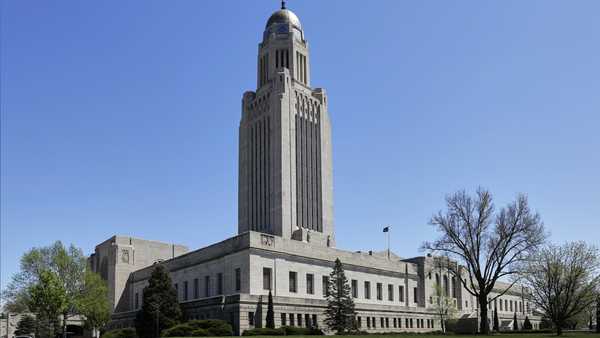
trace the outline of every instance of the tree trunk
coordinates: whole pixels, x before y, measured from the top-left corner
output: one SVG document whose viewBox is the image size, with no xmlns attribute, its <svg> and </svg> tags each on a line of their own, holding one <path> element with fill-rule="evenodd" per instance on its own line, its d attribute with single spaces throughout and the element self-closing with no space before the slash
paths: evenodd
<svg viewBox="0 0 600 338">
<path fill-rule="evenodd" d="M 600 333 L 600 296 L 597 297 L 596 308 L 596 333 Z"/>
<path fill-rule="evenodd" d="M 67 338 L 67 314 L 65 313 L 63 313 L 63 321 L 62 326 L 63 338 Z"/>
<path fill-rule="evenodd" d="M 557 336 L 561 336 L 562 334 L 562 325 L 557 325 Z"/>
<path fill-rule="evenodd" d="M 480 333 L 483 334 L 489 334 L 488 312 L 487 295 L 484 295 L 479 297 L 478 302 L 479 300 L 480 314 Z"/>
</svg>

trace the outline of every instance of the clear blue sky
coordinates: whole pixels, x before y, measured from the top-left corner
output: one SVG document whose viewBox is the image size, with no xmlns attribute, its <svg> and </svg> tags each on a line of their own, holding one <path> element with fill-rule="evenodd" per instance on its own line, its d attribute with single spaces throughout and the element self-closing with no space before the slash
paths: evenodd
<svg viewBox="0 0 600 338">
<path fill-rule="evenodd" d="M 384 249 L 386 242 L 380 228 L 392 225 L 392 249 L 403 256 L 418 255 L 420 243 L 437 235 L 427 223 L 430 215 L 444 206 L 444 195 L 462 188 L 473 190 L 480 184 L 494 192 L 498 206 L 506 204 L 519 192 L 527 193 L 533 207 L 540 212 L 555 241 L 580 240 L 600 244 L 600 34 L 600 1 L 328 1 L 290 0 L 287 5 L 300 16 L 311 49 L 313 85 L 327 88 L 333 127 L 335 220 L 338 247 L 355 250 Z M 255 88 L 257 46 L 268 17 L 279 5 L 278 1 L 47 1 L 7 0 L 1 2 L 1 257 L 3 285 L 16 270 L 21 253 L 34 246 L 46 245 L 58 239 L 92 252 L 94 245 L 117 233 L 180 243 L 195 249 L 236 234 L 237 228 L 237 136 L 242 92 Z"/>
</svg>

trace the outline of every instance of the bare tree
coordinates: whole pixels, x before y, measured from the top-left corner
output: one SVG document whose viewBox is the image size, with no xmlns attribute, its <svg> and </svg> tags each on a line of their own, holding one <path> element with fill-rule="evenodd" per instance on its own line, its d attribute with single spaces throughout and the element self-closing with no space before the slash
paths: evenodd
<svg viewBox="0 0 600 338">
<path fill-rule="evenodd" d="M 595 291 L 600 284 L 600 258 L 598 249 L 583 242 L 571 242 L 561 246 L 549 245 L 541 250 L 529 261 L 525 273 L 525 279 L 533 294 L 533 302 L 556 327 L 558 336 L 562 334 L 562 329 L 568 322 L 581 314 L 587 309 L 593 306 L 596 299 Z"/>
<path fill-rule="evenodd" d="M 495 214 L 491 195 L 489 191 L 479 188 L 475 196 L 471 196 L 464 191 L 460 191 L 446 197 L 447 210 L 439 212 L 432 217 L 430 222 L 442 235 L 437 241 L 423 243 L 423 249 L 435 252 L 444 252 L 463 265 L 465 278 L 458 278 L 468 292 L 478 299 L 480 315 L 480 333 L 490 333 L 488 318 L 488 303 L 503 295 L 503 292 L 490 299 L 487 299 L 499 279 L 517 275 L 520 270 L 519 266 L 545 241 L 546 235 L 539 215 L 530 210 L 526 196 L 522 195 Z M 457 275 L 464 276 L 458 267 Z M 519 280 L 514 278 L 513 284 Z"/>
</svg>

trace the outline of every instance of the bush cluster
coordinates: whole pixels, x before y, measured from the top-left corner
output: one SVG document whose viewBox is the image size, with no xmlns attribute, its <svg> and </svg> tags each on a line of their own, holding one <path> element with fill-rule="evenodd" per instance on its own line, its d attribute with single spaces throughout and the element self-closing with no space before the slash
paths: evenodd
<svg viewBox="0 0 600 338">
<path fill-rule="evenodd" d="M 323 331 L 317 328 L 307 328 L 287 326 L 283 326 L 283 327 L 275 329 L 263 328 L 257 328 L 253 329 L 245 330 L 242 335 L 245 336 L 260 336 L 264 335 L 269 336 L 292 335 L 304 335 L 302 336 L 311 335 L 324 335 Z"/>
<path fill-rule="evenodd" d="M 269 328 L 255 328 L 253 329 L 245 330 L 242 335 L 245 336 L 279 336 L 286 335 L 285 330 L 282 328 L 273 329 Z"/>
<path fill-rule="evenodd" d="M 134 328 L 125 328 L 121 329 L 117 329 L 105 332 L 102 336 L 102 338 L 137 338 L 137 334 Z"/>
<path fill-rule="evenodd" d="M 233 330 L 230 324 L 222 320 L 216 320 L 213 319 L 209 320 L 194 320 L 184 323 L 176 325 L 168 329 L 162 331 L 162 337 L 191 337 L 214 336 L 229 336 L 233 335 Z"/>
<path fill-rule="evenodd" d="M 546 334 L 555 333 L 555 331 L 551 329 L 543 329 L 539 330 L 517 330 L 501 331 L 502 334 Z"/>
<path fill-rule="evenodd" d="M 285 335 L 324 335 L 323 331 L 321 329 L 313 327 L 309 328 L 296 327 L 288 326 L 283 326 L 284 332 L 285 330 Z"/>
</svg>

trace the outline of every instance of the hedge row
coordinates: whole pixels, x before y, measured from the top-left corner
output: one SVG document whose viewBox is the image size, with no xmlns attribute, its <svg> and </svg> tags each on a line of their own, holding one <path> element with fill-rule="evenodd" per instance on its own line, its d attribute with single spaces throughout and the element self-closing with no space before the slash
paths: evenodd
<svg viewBox="0 0 600 338">
<path fill-rule="evenodd" d="M 257 328 L 253 329 L 245 330 L 242 335 L 245 336 L 259 336 L 266 335 L 270 336 L 289 335 L 324 335 L 323 331 L 317 328 L 305 328 L 297 327 L 285 326 L 280 328 L 275 329 L 263 328 Z"/>
<path fill-rule="evenodd" d="M 108 331 L 102 335 L 102 338 L 137 338 L 137 334 L 134 328 L 125 328 L 123 329 L 117 329 L 109 331 Z"/>
<path fill-rule="evenodd" d="M 513 331 L 515 330 L 509 331 L 500 331 L 501 334 L 545 334 L 556 333 L 556 331 L 552 329 L 542 329 L 540 330 L 519 330 Z"/>
<path fill-rule="evenodd" d="M 184 337 L 221 336 L 229 336 L 233 335 L 233 330 L 230 324 L 222 320 L 193 320 L 185 323 L 179 324 L 167 329 L 163 330 L 162 335 L 164 337 Z"/>
</svg>

